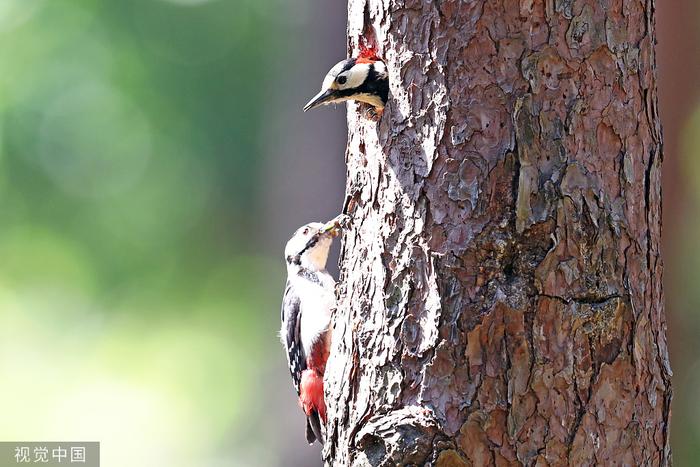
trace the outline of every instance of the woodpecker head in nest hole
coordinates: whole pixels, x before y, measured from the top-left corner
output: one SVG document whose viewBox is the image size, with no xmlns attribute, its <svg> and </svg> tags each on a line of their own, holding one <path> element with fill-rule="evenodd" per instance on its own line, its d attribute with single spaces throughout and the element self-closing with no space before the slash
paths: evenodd
<svg viewBox="0 0 700 467">
<path fill-rule="evenodd" d="M 328 73 L 323 81 L 321 91 L 306 104 L 303 110 L 307 111 L 323 105 L 351 100 L 369 104 L 377 115 L 381 114 L 388 99 L 389 89 L 388 75 L 386 65 L 378 56 L 375 47 L 361 43 L 358 58 L 350 58 L 337 63 Z"/>
<path fill-rule="evenodd" d="M 341 215 L 324 224 L 317 222 L 307 224 L 298 229 L 287 243 L 285 249 L 285 256 L 288 270 L 297 269 L 301 267 L 314 271 L 324 270 L 326 265 L 329 252 L 333 239 L 339 235 L 342 229 L 347 222 L 347 216 Z"/>
</svg>

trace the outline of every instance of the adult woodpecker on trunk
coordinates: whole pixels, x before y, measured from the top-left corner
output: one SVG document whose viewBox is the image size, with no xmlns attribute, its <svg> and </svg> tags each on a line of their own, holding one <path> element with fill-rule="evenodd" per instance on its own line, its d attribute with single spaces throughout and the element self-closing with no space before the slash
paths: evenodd
<svg viewBox="0 0 700 467">
<path fill-rule="evenodd" d="M 344 60 L 336 64 L 327 74 L 323 81 L 321 91 L 304 106 L 303 110 L 307 111 L 326 104 L 337 103 L 349 100 L 353 100 L 369 104 L 377 117 L 381 116 L 389 96 L 389 83 L 386 65 L 377 54 L 376 47 L 366 44 L 361 44 L 358 57 Z"/>
<path fill-rule="evenodd" d="M 323 444 L 322 424 L 326 423 L 326 407 L 324 399 L 323 378 L 327 359 L 329 355 L 331 334 L 330 329 L 331 312 L 335 309 L 335 280 L 325 269 L 330 247 L 334 238 L 338 235 L 346 218 L 342 215 L 325 224 L 319 223 L 307 224 L 296 231 L 285 247 L 285 254 L 288 276 L 284 294 L 281 315 L 282 324 L 280 336 L 287 355 L 288 363 L 294 386 L 299 396 L 299 403 L 307 417 L 306 438 L 310 445 L 316 440 Z"/>
</svg>

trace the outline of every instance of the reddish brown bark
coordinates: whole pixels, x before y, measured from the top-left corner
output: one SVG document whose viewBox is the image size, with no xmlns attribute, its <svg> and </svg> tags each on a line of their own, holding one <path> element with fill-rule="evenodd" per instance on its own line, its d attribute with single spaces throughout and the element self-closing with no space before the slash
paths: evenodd
<svg viewBox="0 0 700 467">
<path fill-rule="evenodd" d="M 335 321 L 333 353 L 327 370 L 328 440 L 324 453 L 328 465 L 666 465 L 671 461 L 668 435 L 671 389 L 664 320 L 660 252 L 660 200 L 661 134 L 656 102 L 653 0 L 489 0 L 428 2 L 415 0 L 350 0 L 349 29 L 352 45 L 367 23 L 374 26 L 390 72 L 392 97 L 380 125 L 369 121 L 350 105 L 347 195 L 353 199 L 354 227 L 345 235 L 339 310 Z"/>
</svg>

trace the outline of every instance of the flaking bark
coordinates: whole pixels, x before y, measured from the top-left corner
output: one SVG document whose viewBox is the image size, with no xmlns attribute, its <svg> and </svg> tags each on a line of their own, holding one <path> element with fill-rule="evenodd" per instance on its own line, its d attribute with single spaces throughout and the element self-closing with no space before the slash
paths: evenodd
<svg viewBox="0 0 700 467">
<path fill-rule="evenodd" d="M 348 109 L 347 194 L 354 224 L 345 236 L 341 264 L 340 306 L 334 322 L 334 348 L 327 368 L 328 434 L 323 458 L 332 466 L 427 465 L 449 466 L 528 465 L 668 465 L 671 386 L 665 332 L 660 251 L 660 177 L 662 140 L 656 101 L 653 0 L 475 0 L 471 1 L 349 0 L 349 34 L 353 52 L 366 25 L 376 28 L 379 48 L 389 67 L 392 97 L 379 125 L 363 117 L 353 104 Z"/>
</svg>

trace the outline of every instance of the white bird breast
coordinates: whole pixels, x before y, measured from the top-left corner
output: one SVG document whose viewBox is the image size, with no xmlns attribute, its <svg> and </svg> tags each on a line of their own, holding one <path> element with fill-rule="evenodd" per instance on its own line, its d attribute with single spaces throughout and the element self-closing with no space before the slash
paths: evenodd
<svg viewBox="0 0 700 467">
<path fill-rule="evenodd" d="M 322 282 L 321 286 L 306 279 L 298 278 L 294 281 L 295 289 L 300 299 L 300 306 L 301 318 L 300 327 L 301 341 L 306 355 L 309 356 L 311 352 L 311 347 L 321 334 L 325 333 L 329 328 L 332 309 L 335 307 L 335 282 L 328 272 L 319 274 Z"/>
</svg>

